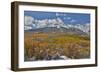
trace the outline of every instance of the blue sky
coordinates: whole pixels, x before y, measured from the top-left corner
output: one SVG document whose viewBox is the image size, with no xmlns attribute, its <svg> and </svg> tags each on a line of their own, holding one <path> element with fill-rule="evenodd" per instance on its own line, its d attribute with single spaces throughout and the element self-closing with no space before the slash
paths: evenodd
<svg viewBox="0 0 100 73">
<path fill-rule="evenodd" d="M 80 13 L 69 13 L 65 12 L 67 13 L 63 12 L 48 12 L 34 11 L 24 11 L 24 16 L 30 16 L 38 20 L 49 19 L 55 19 L 59 17 L 61 19 L 62 19 L 65 24 L 83 24 L 90 23 L 90 14 Z"/>
</svg>

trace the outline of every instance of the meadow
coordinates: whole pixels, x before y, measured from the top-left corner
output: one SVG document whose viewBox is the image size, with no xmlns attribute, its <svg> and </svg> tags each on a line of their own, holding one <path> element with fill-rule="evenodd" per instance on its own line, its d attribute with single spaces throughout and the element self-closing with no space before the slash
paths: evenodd
<svg viewBox="0 0 100 73">
<path fill-rule="evenodd" d="M 55 56 L 53 55 L 65 56 L 69 59 L 83 59 L 90 58 L 90 40 L 89 36 L 83 36 L 70 34 L 62 33 L 37 33 L 29 32 L 25 32 L 24 37 L 24 55 L 25 59 L 23 60 L 27 61 L 31 61 L 44 60 L 44 58 L 46 55 Z"/>
</svg>

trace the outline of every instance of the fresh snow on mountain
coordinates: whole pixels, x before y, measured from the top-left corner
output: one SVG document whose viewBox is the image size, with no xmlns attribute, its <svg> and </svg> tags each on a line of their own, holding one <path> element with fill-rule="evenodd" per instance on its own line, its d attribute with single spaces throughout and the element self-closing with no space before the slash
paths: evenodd
<svg viewBox="0 0 100 73">
<path fill-rule="evenodd" d="M 84 32 L 88 34 L 90 31 L 90 24 L 89 23 L 83 24 L 65 24 L 62 19 L 58 17 L 55 19 L 48 19 L 38 20 L 30 16 L 25 16 L 24 19 L 25 19 L 24 30 L 36 29 L 48 27 L 52 27 L 61 28 L 62 27 L 67 28 L 71 29 L 69 28 L 74 28 L 79 29 Z"/>
</svg>

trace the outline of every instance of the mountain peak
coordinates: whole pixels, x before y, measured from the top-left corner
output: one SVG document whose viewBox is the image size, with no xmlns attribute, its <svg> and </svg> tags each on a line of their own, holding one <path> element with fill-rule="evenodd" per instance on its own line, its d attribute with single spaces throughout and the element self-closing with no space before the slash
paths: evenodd
<svg viewBox="0 0 100 73">
<path fill-rule="evenodd" d="M 59 29 L 63 27 L 67 29 L 72 28 L 78 29 L 88 34 L 90 30 L 90 24 L 89 23 L 83 24 L 65 24 L 62 19 L 58 17 L 59 18 L 51 19 L 45 19 L 39 20 L 34 18 L 30 16 L 25 16 L 25 19 L 24 30 L 30 30 L 34 29 L 32 30 L 37 29 L 44 28 L 53 27 L 57 27 L 55 28 Z"/>
</svg>

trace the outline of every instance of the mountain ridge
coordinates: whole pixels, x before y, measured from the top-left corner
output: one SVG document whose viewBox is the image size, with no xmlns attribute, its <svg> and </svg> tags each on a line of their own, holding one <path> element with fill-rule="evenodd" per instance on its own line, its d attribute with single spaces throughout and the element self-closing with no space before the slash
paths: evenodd
<svg viewBox="0 0 100 73">
<path fill-rule="evenodd" d="M 40 29 L 42 29 L 41 31 L 43 31 L 43 29 L 46 30 L 48 28 L 49 29 L 49 28 L 57 28 L 54 30 L 59 29 L 62 30 L 63 27 L 63 31 L 56 30 L 60 32 L 63 32 L 64 30 L 68 30 L 68 31 L 74 29 L 74 30 L 78 30 L 84 33 L 89 34 L 90 33 L 90 24 L 89 23 L 86 23 L 86 24 L 65 24 L 62 19 L 59 18 L 56 18 L 56 19 L 44 19 L 44 20 L 38 20 L 34 18 L 30 18 L 31 20 L 25 20 L 26 21 L 24 25 L 24 30 L 26 31 L 26 30 L 31 30 L 32 31 L 33 30 L 33 32 L 36 31 L 36 30 L 39 31 Z M 52 30 L 49 31 L 50 33 Z M 68 30 L 68 29 L 70 29 Z M 66 31 L 66 32 L 68 32 Z M 80 33 L 80 32 L 79 33 Z"/>
</svg>

